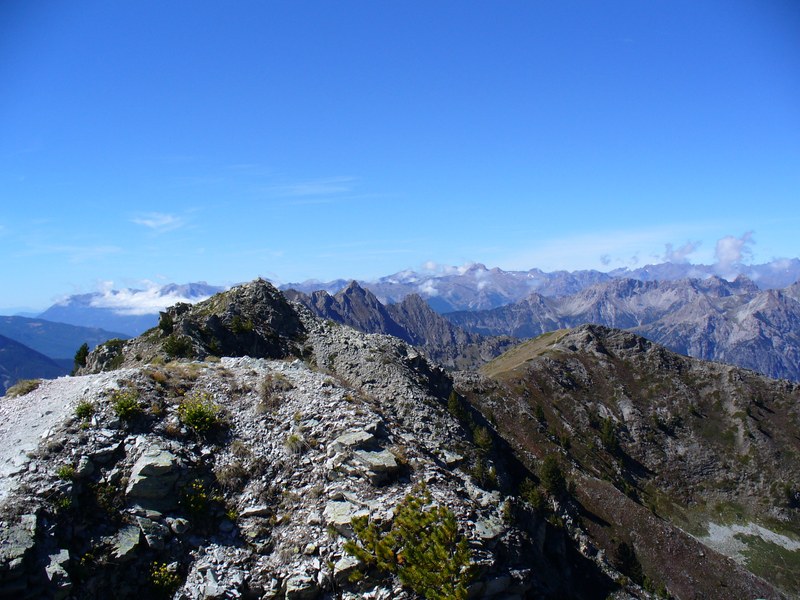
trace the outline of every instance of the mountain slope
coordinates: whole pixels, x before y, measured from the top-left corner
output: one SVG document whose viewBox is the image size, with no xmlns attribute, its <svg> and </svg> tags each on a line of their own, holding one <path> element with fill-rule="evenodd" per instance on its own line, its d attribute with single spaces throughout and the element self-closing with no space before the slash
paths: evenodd
<svg viewBox="0 0 800 600">
<path fill-rule="evenodd" d="M 700 265 L 667 262 L 634 269 L 622 268 L 607 273 L 591 270 L 545 272 L 536 268 L 525 271 L 507 271 L 475 263 L 457 267 L 434 266 L 432 270 L 419 272 L 407 270 L 371 281 L 359 281 L 360 286 L 370 289 L 383 304 L 397 304 L 410 294 L 420 294 L 434 310 L 442 314 L 458 311 L 488 310 L 520 301 L 534 292 L 550 299 L 573 295 L 589 287 L 619 279 L 632 279 L 642 281 L 676 281 L 684 279 L 733 278 L 740 275 L 756 283 L 760 289 L 782 289 L 800 280 L 800 259 L 776 259 L 769 263 L 754 265 Z M 345 287 L 347 282 L 343 280 L 325 282 L 311 281 L 283 285 L 280 289 L 294 289 L 309 294 L 323 289 L 332 295 Z"/>
<path fill-rule="evenodd" d="M 222 286 L 213 286 L 201 282 L 180 285 L 170 284 L 156 288 L 113 290 L 71 296 L 50 307 L 38 316 L 43 319 L 50 321 L 123 332 L 126 336 L 135 336 L 154 326 L 158 321 L 158 313 L 166 307 L 179 302 L 195 303 L 223 290 Z"/>
<path fill-rule="evenodd" d="M 462 373 L 458 389 L 489 415 L 521 456 L 540 457 L 554 452 L 571 473 L 587 532 L 610 555 L 619 555 L 623 542 L 654 586 L 663 585 L 676 597 L 751 597 L 752 592 L 731 588 L 732 563 L 719 560 L 711 550 L 721 551 L 794 597 L 800 592 L 800 486 L 800 385 L 769 379 L 746 370 L 678 355 L 633 334 L 587 324 L 576 329 L 551 332 L 517 347 L 483 367 L 483 378 Z"/>
<path fill-rule="evenodd" d="M 92 327 L 85 327 L 53 322 L 42 319 L 11 316 L 0 316 L 0 334 L 17 341 L 53 359 L 67 359 L 71 362 L 75 353 L 83 343 L 87 343 L 91 350 L 99 344 L 113 338 L 127 339 L 127 335 Z"/>
<path fill-rule="evenodd" d="M 24 379 L 55 378 L 68 373 L 70 369 L 58 364 L 46 356 L 10 338 L 0 335 L 0 396 L 5 394 L 6 390 L 19 380 Z"/>
</svg>

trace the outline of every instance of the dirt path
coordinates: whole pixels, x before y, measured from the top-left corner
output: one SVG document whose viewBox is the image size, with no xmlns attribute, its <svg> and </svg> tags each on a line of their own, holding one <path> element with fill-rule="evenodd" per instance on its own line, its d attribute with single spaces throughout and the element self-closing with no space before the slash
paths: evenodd
<svg viewBox="0 0 800 600">
<path fill-rule="evenodd" d="M 36 449 L 41 441 L 47 438 L 56 424 L 62 423 L 73 414 L 75 405 L 85 396 L 104 388 L 116 387 L 116 381 L 124 374 L 123 370 L 117 372 L 77 377 L 63 377 L 52 380 L 44 380 L 38 388 L 29 394 L 14 398 L 0 398 L 0 503 L 4 500 L 15 484 L 17 475 L 26 469 L 29 461 L 28 454 Z"/>
</svg>

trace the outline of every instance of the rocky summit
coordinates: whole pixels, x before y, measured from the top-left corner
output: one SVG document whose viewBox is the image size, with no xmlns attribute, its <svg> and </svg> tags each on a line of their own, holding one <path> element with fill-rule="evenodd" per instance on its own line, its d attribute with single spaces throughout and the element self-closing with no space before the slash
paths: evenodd
<svg viewBox="0 0 800 600">
<path fill-rule="evenodd" d="M 0 403 L 0 598 L 179 598 L 183 599 L 426 598 L 787 598 L 798 594 L 798 388 L 741 370 L 681 357 L 632 334 L 590 326 L 554 334 L 515 347 L 476 372 L 448 372 L 419 349 L 392 335 L 364 333 L 316 315 L 260 279 L 191 306 L 179 304 L 162 313 L 157 326 L 132 340 L 113 340 L 92 351 L 78 376 L 45 381 L 31 391 Z"/>
</svg>

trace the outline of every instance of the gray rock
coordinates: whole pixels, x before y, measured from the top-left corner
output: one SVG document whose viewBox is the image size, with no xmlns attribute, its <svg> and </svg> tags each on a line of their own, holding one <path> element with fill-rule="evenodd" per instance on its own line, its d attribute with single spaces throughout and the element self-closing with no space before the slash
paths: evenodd
<svg viewBox="0 0 800 600">
<path fill-rule="evenodd" d="M 335 582 L 343 582 L 356 570 L 361 566 L 361 561 L 355 557 L 349 554 L 345 554 L 334 564 L 333 573 Z"/>
<path fill-rule="evenodd" d="M 323 517 L 326 523 L 342 535 L 350 538 L 353 534 L 351 523 L 354 518 L 369 515 L 369 511 L 364 508 L 358 507 L 352 503 L 347 501 L 329 501 L 326 505 L 323 513 Z"/>
<path fill-rule="evenodd" d="M 240 517 L 244 518 L 260 516 L 267 516 L 271 513 L 273 509 L 266 505 L 254 505 L 256 506 L 251 506 L 244 509 L 240 512 Z"/>
<path fill-rule="evenodd" d="M 331 444 L 331 449 L 335 452 L 340 452 L 347 449 L 363 447 L 372 444 L 376 438 L 373 434 L 366 431 L 360 430 L 361 431 L 348 432 L 337 437 Z"/>
<path fill-rule="evenodd" d="M 169 528 L 162 524 L 147 518 L 141 517 L 137 517 L 137 522 L 141 531 L 144 535 L 147 543 L 150 548 L 157 550 L 163 549 L 165 544 L 165 540 L 170 533 Z"/>
<path fill-rule="evenodd" d="M 75 476 L 82 479 L 90 476 L 95 472 L 95 467 L 93 463 L 87 456 L 83 456 L 79 461 L 78 465 L 75 472 Z"/>
<path fill-rule="evenodd" d="M 126 495 L 129 501 L 144 508 L 150 508 L 156 510 L 169 510 L 177 507 L 177 495 L 173 493 L 174 484 L 178 480 L 180 464 L 178 458 L 172 453 L 152 444 L 139 458 L 133 466 L 126 491 Z"/>
<path fill-rule="evenodd" d="M 140 526 L 131 525 L 122 528 L 117 534 L 114 539 L 112 553 L 112 557 L 117 560 L 123 562 L 133 558 L 141 536 L 141 531 Z"/>
<path fill-rule="evenodd" d="M 36 515 L 28 514 L 21 516 L 18 522 L 13 524 L 4 524 L 0 530 L 0 572 L 3 572 L 4 579 L 10 580 L 15 579 L 23 574 L 25 561 L 34 547 L 38 524 Z"/>
<path fill-rule="evenodd" d="M 399 466 L 394 455 L 387 450 L 376 451 L 360 450 L 356 450 L 353 454 L 353 460 L 367 470 L 367 475 L 373 483 L 379 483 L 388 479 L 390 475 L 398 470 Z"/>
<path fill-rule="evenodd" d="M 285 583 L 285 596 L 286 600 L 312 600 L 318 597 L 320 590 L 318 585 L 316 579 L 304 573 L 296 573 L 287 579 Z"/>
<path fill-rule="evenodd" d="M 66 570 L 70 558 L 68 549 L 62 549 L 49 557 L 45 572 L 53 590 L 53 596 L 54 600 L 63 600 L 68 597 L 72 587 L 72 583 Z"/>
</svg>

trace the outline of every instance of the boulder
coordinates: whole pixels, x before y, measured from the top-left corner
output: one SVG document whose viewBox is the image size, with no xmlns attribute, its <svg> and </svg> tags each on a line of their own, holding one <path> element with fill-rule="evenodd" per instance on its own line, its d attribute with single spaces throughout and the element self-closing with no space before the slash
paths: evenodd
<svg viewBox="0 0 800 600">
<path fill-rule="evenodd" d="M 177 495 L 173 493 L 175 484 L 180 474 L 180 463 L 178 458 L 172 453 L 155 445 L 150 445 L 133 465 L 126 492 L 128 501 L 143 508 L 161 511 L 177 508 Z"/>
</svg>

